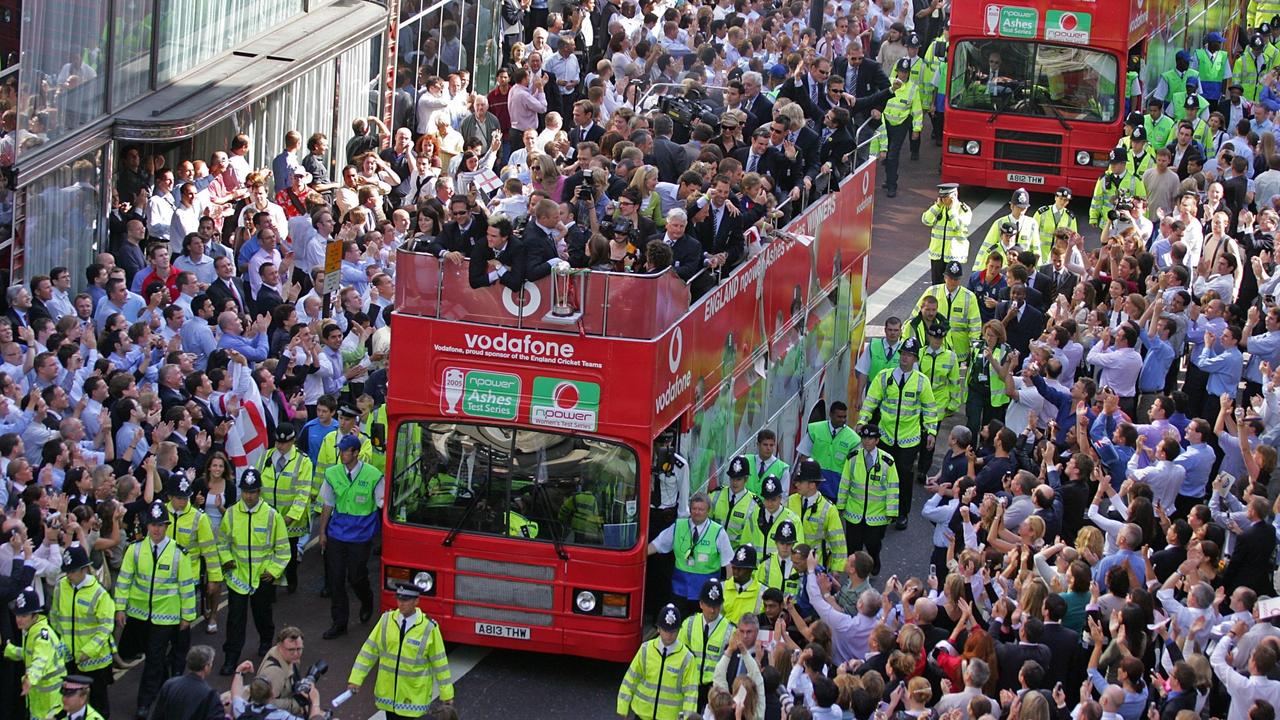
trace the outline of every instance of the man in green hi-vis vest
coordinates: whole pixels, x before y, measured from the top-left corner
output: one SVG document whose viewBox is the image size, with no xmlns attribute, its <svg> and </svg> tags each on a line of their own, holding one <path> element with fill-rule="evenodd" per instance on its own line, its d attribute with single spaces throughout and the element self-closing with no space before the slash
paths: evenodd
<svg viewBox="0 0 1280 720">
<path fill-rule="evenodd" d="M 894 367 L 897 363 L 896 353 L 902 342 L 902 320 L 896 316 L 891 316 L 884 322 L 884 337 L 870 340 L 855 364 L 855 371 L 857 375 L 858 387 L 855 397 L 863 397 L 869 384 L 883 369 Z"/>
<path fill-rule="evenodd" d="M 848 454 L 858 443 L 856 434 L 847 424 L 848 409 L 846 403 L 839 401 L 833 401 L 828 408 L 828 419 L 810 423 L 804 436 L 796 450 L 798 462 L 808 459 L 816 461 L 821 468 L 820 492 L 829 499 L 834 500 L 838 490 L 838 484 L 844 461 Z"/>
</svg>

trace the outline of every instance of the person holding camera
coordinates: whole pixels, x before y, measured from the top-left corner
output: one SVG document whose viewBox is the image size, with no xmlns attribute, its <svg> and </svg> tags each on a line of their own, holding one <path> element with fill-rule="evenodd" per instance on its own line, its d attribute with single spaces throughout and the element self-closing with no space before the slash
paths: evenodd
<svg viewBox="0 0 1280 720">
<path fill-rule="evenodd" d="M 307 718 L 320 718 L 324 717 L 317 689 L 313 683 L 305 687 L 306 692 L 302 695 L 306 698 L 305 707 L 298 706 L 300 711 L 296 713 L 279 705 L 280 696 L 276 694 L 271 682 L 261 675 L 250 681 L 247 691 L 244 685 L 244 677 L 254 672 L 253 662 L 246 660 L 238 665 L 232 680 L 230 692 L 231 702 L 231 717 L 237 720 L 303 720 Z"/>
<path fill-rule="evenodd" d="M 302 688 L 309 692 L 299 693 L 295 691 L 304 680 L 304 674 L 301 659 L 304 648 L 304 635 L 298 627 L 289 626 L 282 629 L 276 636 L 276 644 L 267 652 L 258 669 L 258 679 L 266 681 L 270 687 L 269 701 L 274 707 L 296 716 L 305 717 L 320 706 L 313 682 Z"/>
<path fill-rule="evenodd" d="M 441 632 L 437 624 L 420 611 L 418 603 L 422 591 L 416 586 L 402 583 L 396 590 L 397 608 L 383 614 L 362 646 L 354 662 L 348 680 L 348 690 L 353 693 L 358 692 L 370 672 L 377 668 L 374 690 L 375 706 L 384 711 L 388 720 L 397 720 L 422 717 L 428 712 L 430 699 L 437 693 L 444 704 L 453 705 L 454 690 Z"/>
<path fill-rule="evenodd" d="M 1146 188 L 1141 178 L 1128 170 L 1129 151 L 1121 146 L 1111 150 L 1108 157 L 1108 169 L 1096 182 L 1089 212 L 1090 223 L 1106 232 L 1108 224 L 1115 220 L 1108 217 L 1108 211 L 1112 209 L 1118 196 L 1125 194 L 1129 196 L 1147 196 Z"/>
</svg>

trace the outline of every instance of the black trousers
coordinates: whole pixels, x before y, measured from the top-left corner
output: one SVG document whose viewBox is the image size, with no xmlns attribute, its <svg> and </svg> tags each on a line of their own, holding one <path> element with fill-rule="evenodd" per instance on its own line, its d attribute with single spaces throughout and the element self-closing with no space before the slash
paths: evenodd
<svg viewBox="0 0 1280 720">
<path fill-rule="evenodd" d="M 902 447 L 884 444 L 881 449 L 887 451 L 894 459 L 894 464 L 897 469 L 899 490 L 899 517 L 909 517 L 912 510 L 912 505 L 917 456 L 923 449 L 923 443 L 910 447 Z"/>
<path fill-rule="evenodd" d="M 1185 519 L 1195 505 L 1199 504 L 1205 499 L 1202 497 L 1194 497 L 1177 494 L 1175 502 L 1175 512 L 1171 517 L 1174 519 Z"/>
<path fill-rule="evenodd" d="M 299 562 L 297 545 L 300 538 L 289 536 L 288 541 L 290 554 L 290 558 L 285 570 L 285 578 L 288 584 L 288 592 L 291 594 L 297 591 L 298 583 L 298 562 Z"/>
<path fill-rule="evenodd" d="M 942 142 L 944 134 L 945 111 L 936 111 L 930 116 L 931 120 L 932 139 L 938 144 Z"/>
<path fill-rule="evenodd" d="M 189 645 L 189 634 L 180 632 L 178 625 L 161 625 L 129 618 L 126 624 L 126 632 L 132 624 L 135 632 L 145 639 L 146 657 L 138 690 L 137 705 L 139 709 L 150 708 L 161 687 L 166 680 L 173 676 L 175 661 L 180 665 L 185 662 L 185 654 L 189 648 L 184 646 L 183 637 L 185 636 Z"/>
<path fill-rule="evenodd" d="M 865 550 L 874 560 L 873 575 L 878 575 L 881 568 L 880 556 L 884 539 L 888 526 L 870 526 L 864 523 L 852 523 L 845 521 L 845 527 L 848 553 L 851 557 L 856 552 Z"/>
<path fill-rule="evenodd" d="M 1188 360 L 1184 382 L 1182 389 L 1188 396 L 1188 406 L 1192 413 L 1198 412 L 1206 406 L 1208 374 L 1196 366 Z M 1215 406 L 1212 415 L 1204 417 L 1211 422 L 1217 415 L 1216 399 L 1214 399 Z"/>
<path fill-rule="evenodd" d="M 251 609 L 253 621 L 259 640 L 259 648 L 270 647 L 274 642 L 275 628 L 273 616 L 273 608 L 275 600 L 275 585 L 268 583 L 261 583 L 252 594 L 241 594 L 228 587 L 228 600 L 227 633 L 223 647 L 225 663 L 231 664 L 239 661 L 246 640 L 248 615 Z"/>
<path fill-rule="evenodd" d="M 531 43 L 534 29 L 538 27 L 546 28 L 548 20 L 549 8 L 529 8 L 524 25 L 524 41 L 526 44 Z"/>
<path fill-rule="evenodd" d="M 944 271 L 947 263 L 945 259 L 930 259 L 931 279 L 931 284 L 936 285 L 944 284 Z"/>
<path fill-rule="evenodd" d="M 334 626 L 345 628 L 348 624 L 350 611 L 347 587 L 349 585 L 364 609 L 373 607 L 373 597 L 369 579 L 368 566 L 372 542 L 357 543 L 340 541 L 329 538 L 325 552 L 325 558 L 331 603 L 331 618 Z"/>
<path fill-rule="evenodd" d="M 911 122 L 909 118 L 904 122 L 898 125 L 886 124 L 887 144 L 887 155 L 884 163 L 886 187 L 890 190 L 896 190 L 898 185 L 898 171 L 904 142 L 911 135 Z"/>
<path fill-rule="evenodd" d="M 108 686 L 113 683 L 114 675 L 111 665 L 92 671 L 80 669 L 76 662 L 72 661 L 66 664 L 67 675 L 85 675 L 93 680 L 90 690 L 89 703 L 105 720 L 109 720 L 109 697 Z"/>
<path fill-rule="evenodd" d="M 671 593 L 674 569 L 674 554 L 668 553 L 649 556 L 646 565 L 646 590 L 644 600 L 644 609 L 647 616 L 656 618 L 658 612 Z M 677 516 L 676 508 L 650 508 L 649 539 L 650 543 L 659 534 L 674 523 Z"/>
</svg>

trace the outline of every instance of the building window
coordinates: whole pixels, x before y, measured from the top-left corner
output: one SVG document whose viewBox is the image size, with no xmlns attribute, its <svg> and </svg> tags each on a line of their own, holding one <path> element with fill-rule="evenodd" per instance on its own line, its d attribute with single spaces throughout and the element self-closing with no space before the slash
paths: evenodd
<svg viewBox="0 0 1280 720">
<path fill-rule="evenodd" d="M 162 84 L 249 39 L 264 33 L 302 12 L 303 0 L 158 0 L 159 28 L 157 62 L 157 83 Z"/>
<path fill-rule="evenodd" d="M 117 110 L 148 92 L 150 86 L 151 57 L 154 1 L 150 0 L 115 0 L 115 13 L 112 37 L 111 98 L 112 111 Z"/>
<path fill-rule="evenodd" d="M 0 145 L 0 165 L 11 165 L 24 153 L 81 128 L 103 116 L 104 112 L 106 50 L 101 43 L 108 16 L 106 0 L 76 0 L 72 2 L 27 2 L 23 4 L 23 47 L 19 74 L 17 134 L 16 143 Z"/>
<path fill-rule="evenodd" d="M 105 223 L 100 188 L 105 186 L 102 163 L 104 155 L 101 147 L 50 173 L 40 177 L 25 186 L 25 221 L 21 239 L 14 250 L 14 279 L 27 278 L 37 274 L 47 274 L 52 267 L 84 268 L 94 260 Z"/>
</svg>

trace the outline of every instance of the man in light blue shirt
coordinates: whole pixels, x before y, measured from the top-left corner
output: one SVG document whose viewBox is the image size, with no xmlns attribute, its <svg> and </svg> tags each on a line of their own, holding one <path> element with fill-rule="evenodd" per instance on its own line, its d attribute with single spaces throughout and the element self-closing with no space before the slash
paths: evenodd
<svg viewBox="0 0 1280 720">
<path fill-rule="evenodd" d="M 1150 334 L 1146 327 L 1140 331 L 1139 339 L 1146 351 L 1137 385 L 1139 396 L 1138 420 L 1145 420 L 1151 402 L 1156 394 L 1162 394 L 1169 369 L 1175 357 L 1175 353 L 1171 339 L 1176 328 L 1172 319 L 1161 317 L 1156 313 L 1150 326 L 1155 332 Z"/>
<path fill-rule="evenodd" d="M 1131 523 L 1127 523 L 1117 533 L 1116 544 L 1117 548 L 1116 552 L 1105 556 L 1094 569 L 1094 578 L 1103 594 L 1107 591 L 1106 584 L 1106 576 L 1112 567 L 1126 563 L 1137 577 L 1140 585 L 1145 586 L 1145 560 L 1138 554 L 1137 549 L 1142 545 L 1142 531 L 1138 525 Z"/>
<path fill-rule="evenodd" d="M 1184 479 L 1176 501 L 1176 517 L 1185 517 L 1193 506 L 1203 501 L 1216 455 L 1214 451 L 1205 441 L 1211 432 L 1211 425 L 1202 418 L 1196 418 L 1188 426 L 1185 433 L 1187 446 L 1173 462 L 1185 470 Z"/>
<path fill-rule="evenodd" d="M 1262 394 L 1262 385 L 1261 362 L 1266 361 L 1273 367 L 1280 365 L 1280 308 L 1274 307 L 1269 310 L 1264 321 L 1265 332 L 1254 336 L 1253 331 L 1261 318 L 1257 306 L 1250 306 L 1248 313 L 1248 318 L 1242 334 L 1241 347 L 1250 352 L 1250 359 L 1244 371 L 1245 383 L 1244 399 L 1246 403 L 1254 396 Z"/>
<path fill-rule="evenodd" d="M 196 355 L 193 365 L 196 369 L 201 371 L 206 370 L 209 356 L 219 346 L 209 321 L 213 316 L 214 310 L 212 301 L 205 294 L 201 294 L 192 299 L 193 320 L 184 324 L 179 333 L 183 349 Z"/>
<path fill-rule="evenodd" d="M 129 291 L 123 279 L 113 279 L 108 281 L 106 289 L 107 294 L 99 304 L 94 316 L 95 327 L 100 334 L 104 330 L 107 319 L 113 314 L 120 313 L 131 324 L 139 320 L 146 308 L 146 304 L 142 297 Z"/>
<path fill-rule="evenodd" d="M 1216 418 L 1220 405 L 1220 396 L 1227 395 L 1234 401 L 1237 396 L 1240 381 L 1244 367 L 1243 357 L 1238 347 L 1241 331 L 1239 327 L 1229 326 L 1218 337 L 1207 331 L 1203 338 L 1204 346 L 1196 358 L 1197 365 L 1208 375 L 1203 415 L 1206 418 Z"/>
<path fill-rule="evenodd" d="M 228 311 L 221 314 L 218 319 L 218 324 L 222 334 L 216 347 L 236 351 L 253 363 L 262 362 L 267 359 L 269 347 L 266 329 L 269 318 L 264 315 L 252 324 L 246 331 L 240 318 L 236 313 Z"/>
</svg>

